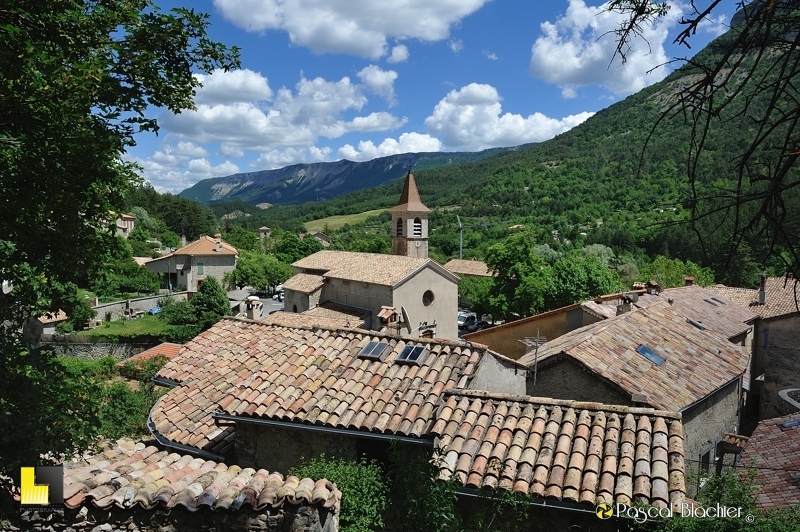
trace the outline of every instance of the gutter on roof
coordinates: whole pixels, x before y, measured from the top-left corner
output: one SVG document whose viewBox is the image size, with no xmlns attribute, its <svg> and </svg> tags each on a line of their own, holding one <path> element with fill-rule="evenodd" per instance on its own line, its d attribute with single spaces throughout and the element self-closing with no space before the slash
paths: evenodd
<svg viewBox="0 0 800 532">
<path fill-rule="evenodd" d="M 172 388 L 180 385 L 180 382 L 165 378 L 154 375 L 151 379 L 151 381 L 158 385 Z"/>
<path fill-rule="evenodd" d="M 596 510 L 594 506 L 589 506 L 582 504 L 567 501 L 549 500 L 539 497 L 532 497 L 528 504 L 532 506 L 547 507 L 559 510 L 563 510 L 593 515 L 596 515 Z M 502 497 L 494 493 L 494 489 L 490 492 L 483 491 L 472 488 L 460 488 L 455 492 L 459 495 L 476 498 L 485 499 L 501 499 Z"/>
<path fill-rule="evenodd" d="M 222 420 L 280 427 L 290 429 L 306 430 L 310 431 L 343 435 L 390 441 L 395 440 L 406 443 L 410 443 L 420 445 L 433 446 L 435 440 L 431 439 L 395 435 L 364 431 L 345 429 L 300 423 L 242 416 L 238 416 L 221 413 L 215 413 L 211 416 L 216 420 Z"/>
<path fill-rule="evenodd" d="M 223 462 L 228 458 L 224 455 L 202 450 L 196 447 L 173 442 L 165 438 L 156 428 L 155 424 L 152 420 L 152 414 L 155 408 L 159 403 L 161 399 L 160 397 L 150 410 L 146 423 L 148 429 L 156 440 L 160 445 L 211 460 L 219 462 Z"/>
</svg>

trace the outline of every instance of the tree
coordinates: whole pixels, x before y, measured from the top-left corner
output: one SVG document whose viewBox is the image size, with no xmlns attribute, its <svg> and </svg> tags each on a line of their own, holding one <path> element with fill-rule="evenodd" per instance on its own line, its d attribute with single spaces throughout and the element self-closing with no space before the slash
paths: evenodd
<svg viewBox="0 0 800 532">
<path fill-rule="evenodd" d="M 668 259 L 659 255 L 648 265 L 642 268 L 639 278 L 640 281 L 645 281 L 654 280 L 660 282 L 667 288 L 682 286 L 685 284 L 685 278 L 688 276 L 694 277 L 694 283 L 704 287 L 713 284 L 714 280 L 714 273 L 708 268 L 703 268 L 691 261 L 684 262 L 679 259 Z"/>
<path fill-rule="evenodd" d="M 800 77 L 800 0 L 770 1 L 756 0 L 743 7 L 732 19 L 732 29 L 687 63 L 688 71 L 694 78 L 668 102 L 656 127 L 670 120 L 685 118 L 691 124 L 690 149 L 685 163 L 690 189 L 691 228 L 697 235 L 705 263 L 711 263 L 715 253 L 724 252 L 727 267 L 743 259 L 736 252 L 745 242 L 750 244 L 765 263 L 772 260 L 799 279 L 800 270 L 800 174 L 797 170 L 800 141 L 800 108 L 797 104 L 796 87 Z M 626 19 L 614 33 L 617 40 L 616 53 L 624 62 L 633 40 L 641 38 L 643 27 L 666 15 L 671 6 L 663 0 L 613 0 L 607 6 L 608 10 L 624 14 Z M 716 134 L 735 120 L 734 126 L 745 132 L 745 140 L 733 157 L 730 177 L 712 182 L 707 161 Z M 717 0 L 708 0 L 700 4 L 692 2 L 692 11 L 681 19 L 683 28 L 674 39 L 676 43 L 688 46 L 696 30 L 713 16 L 721 2 Z"/>
<path fill-rule="evenodd" d="M 133 145 L 136 132 L 157 130 L 156 120 L 144 116 L 149 107 L 164 107 L 173 112 L 192 108 L 194 91 L 200 84 L 194 73 L 238 66 L 238 52 L 210 40 L 206 34 L 207 16 L 185 8 L 162 13 L 150 0 L 7 0 L 0 13 L 0 139 L 0 275 L 14 287 L 11 292 L 0 291 L 0 432 L 0 480 L 19 476 L 19 466 L 41 464 L 44 456 L 73 455 L 88 446 L 97 432 L 94 408 L 79 380 L 66 374 L 51 352 L 26 345 L 20 328 L 27 319 L 60 309 L 72 314 L 76 306 L 74 282 L 102 269 L 115 243 L 112 211 L 124 212 L 126 194 L 138 180 L 135 166 L 122 160 L 126 148 Z"/>
<path fill-rule="evenodd" d="M 290 264 L 323 249 L 320 242 L 313 238 L 308 236 L 301 240 L 296 234 L 288 232 L 282 232 L 277 238 L 271 250 L 274 255 L 282 262 Z"/>
<path fill-rule="evenodd" d="M 278 260 L 274 255 L 265 255 L 259 252 L 243 251 L 237 261 L 237 265 L 230 277 L 231 282 L 236 286 L 248 286 L 256 288 L 273 288 L 287 280 L 293 273 L 291 266 Z"/>
<path fill-rule="evenodd" d="M 196 294 L 191 298 L 190 302 L 195 315 L 196 321 L 200 326 L 202 330 L 208 329 L 223 316 L 230 314 L 230 305 L 226 293 L 215 277 L 206 277 L 202 282 Z"/>
<path fill-rule="evenodd" d="M 549 267 L 542 258 L 533 251 L 535 243 L 533 235 L 525 232 L 512 234 L 502 242 L 492 245 L 487 251 L 486 262 L 489 269 L 495 275 L 490 303 L 493 315 L 505 320 L 528 316 L 541 312 L 544 308 L 544 293 L 548 285 Z"/>
</svg>

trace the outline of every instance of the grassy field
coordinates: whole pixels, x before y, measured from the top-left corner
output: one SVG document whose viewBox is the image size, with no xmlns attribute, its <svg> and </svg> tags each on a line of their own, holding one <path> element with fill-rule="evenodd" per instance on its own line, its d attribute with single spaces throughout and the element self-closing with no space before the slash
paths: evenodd
<svg viewBox="0 0 800 532">
<path fill-rule="evenodd" d="M 97 328 L 81 332 L 80 335 L 97 336 L 108 336 L 112 335 L 128 337 L 139 336 L 158 336 L 171 330 L 173 327 L 163 320 L 153 315 L 145 315 L 139 318 L 128 320 L 118 320 L 111 322 L 107 322 Z"/>
<path fill-rule="evenodd" d="M 347 224 L 351 224 L 363 222 L 370 216 L 375 216 L 385 211 L 387 209 L 377 209 L 356 214 L 348 215 L 333 216 L 311 221 L 304 224 L 308 231 L 318 231 L 325 232 L 327 223 L 327 230 L 337 229 Z"/>
</svg>

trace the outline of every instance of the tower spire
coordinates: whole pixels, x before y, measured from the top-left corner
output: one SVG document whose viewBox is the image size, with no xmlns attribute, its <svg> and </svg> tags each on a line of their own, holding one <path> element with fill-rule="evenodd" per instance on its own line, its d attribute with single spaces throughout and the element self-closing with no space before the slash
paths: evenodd
<svg viewBox="0 0 800 532">
<path fill-rule="evenodd" d="M 398 204 L 389 211 L 392 217 L 392 254 L 428 258 L 428 216 L 431 211 L 422 203 L 413 174 L 409 169 Z"/>
</svg>

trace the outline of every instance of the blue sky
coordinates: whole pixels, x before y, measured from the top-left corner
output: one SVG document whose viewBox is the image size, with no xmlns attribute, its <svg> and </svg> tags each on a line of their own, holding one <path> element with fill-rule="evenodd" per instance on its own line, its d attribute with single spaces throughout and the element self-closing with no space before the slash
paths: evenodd
<svg viewBox="0 0 800 532">
<path fill-rule="evenodd" d="M 162 126 L 159 135 L 140 135 L 126 158 L 143 166 L 143 175 L 159 191 L 178 192 L 205 178 L 283 167 L 291 164 L 346 159 L 361 161 L 396 153 L 427 151 L 471 151 L 547 140 L 583 122 L 596 112 L 665 77 L 671 67 L 663 66 L 670 58 L 690 56 L 726 29 L 736 2 L 725 1 L 692 40 L 692 51 L 672 45 L 682 13 L 689 13 L 689 7 L 675 2 L 669 15 L 654 27 L 644 29 L 648 40 L 635 42 L 627 64 L 610 63 L 615 43 L 612 36 L 602 36 L 620 22 L 619 15 L 602 12 L 602 4 L 588 0 L 521 2 L 505 0 L 238 0 L 156 0 L 164 10 L 181 4 L 211 14 L 211 38 L 241 48 L 242 70 L 205 76 L 196 97 L 197 110 L 174 115 L 158 108 L 150 110 Z"/>
</svg>

